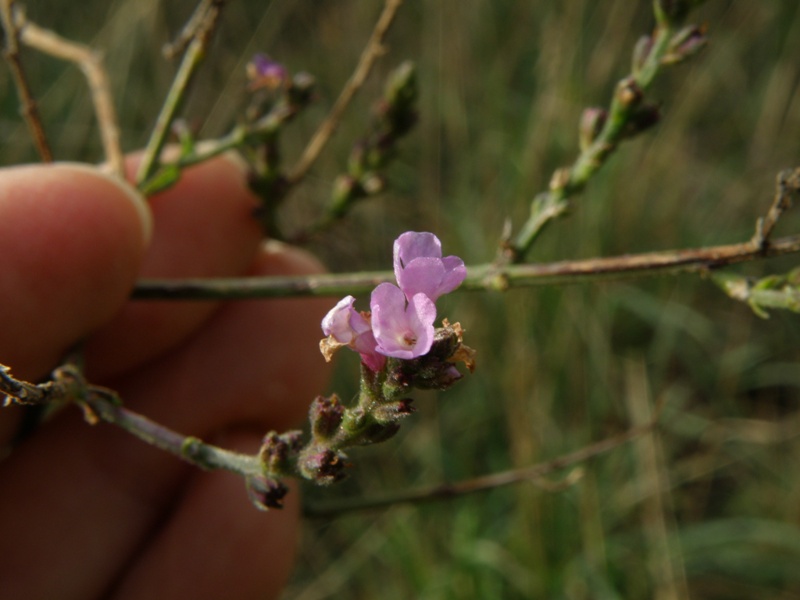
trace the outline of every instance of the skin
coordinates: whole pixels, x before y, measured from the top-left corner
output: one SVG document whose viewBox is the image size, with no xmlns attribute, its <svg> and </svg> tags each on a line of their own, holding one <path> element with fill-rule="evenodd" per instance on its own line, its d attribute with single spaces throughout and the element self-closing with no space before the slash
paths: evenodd
<svg viewBox="0 0 800 600">
<path fill-rule="evenodd" d="M 15 377 L 36 381 L 45 377 L 70 347 L 84 339 L 88 380 L 118 390 L 126 406 L 178 431 L 231 448 L 255 451 L 264 433 L 299 426 L 311 399 L 324 388 L 327 372 L 317 348 L 320 322 L 331 301 L 315 299 L 232 302 L 127 302 L 130 290 L 139 277 L 226 276 L 317 273 L 322 267 L 308 254 L 283 245 L 263 242 L 251 212 L 256 202 L 246 189 L 241 167 L 225 156 L 187 171 L 179 184 L 145 203 L 132 189 L 89 167 L 67 164 L 0 168 L 0 362 L 10 366 Z M 77 408 L 67 406 L 0 461 L 0 595 L 5 598 L 266 598 L 278 595 L 292 567 L 299 517 L 297 491 L 289 492 L 284 511 L 259 512 L 248 502 L 242 479 L 232 474 L 201 471 L 146 445 L 110 424 L 88 425 Z M 23 408 L 0 408 L 0 447 L 6 447 L 16 431 Z"/>
</svg>

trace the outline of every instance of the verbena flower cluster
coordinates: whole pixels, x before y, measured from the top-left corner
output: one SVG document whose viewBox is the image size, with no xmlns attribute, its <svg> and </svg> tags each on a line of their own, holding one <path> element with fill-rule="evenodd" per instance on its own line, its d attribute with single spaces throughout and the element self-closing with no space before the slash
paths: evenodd
<svg viewBox="0 0 800 600">
<path fill-rule="evenodd" d="M 394 242 L 393 251 L 394 272 L 398 284 L 382 283 L 373 290 L 370 301 L 371 313 L 358 311 L 354 308 L 355 298 L 351 296 L 344 297 L 322 320 L 322 330 L 327 337 L 319 345 L 327 361 L 339 347 L 346 346 L 359 353 L 364 364 L 373 371 L 380 371 L 385 365 L 387 357 L 410 359 L 422 356 L 429 352 L 434 341 L 436 312 L 435 302 L 439 297 L 456 289 L 466 277 L 466 268 L 463 261 L 455 256 L 442 257 L 441 241 L 433 234 L 426 232 L 405 232 Z"/>
</svg>

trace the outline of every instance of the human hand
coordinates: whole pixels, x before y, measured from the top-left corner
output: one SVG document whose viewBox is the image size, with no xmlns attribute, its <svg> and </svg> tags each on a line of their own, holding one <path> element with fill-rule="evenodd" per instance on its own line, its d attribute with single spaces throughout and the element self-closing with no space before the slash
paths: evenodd
<svg viewBox="0 0 800 600">
<path fill-rule="evenodd" d="M 45 165 L 0 169 L 0 363 L 10 365 L 16 378 L 36 381 L 46 376 L 71 346 L 84 339 L 88 380 L 115 389 L 128 407 L 182 433 L 235 449 L 254 451 L 266 430 L 294 427 L 325 384 L 326 370 L 317 350 L 320 318 L 329 307 L 326 300 L 275 300 L 232 302 L 126 302 L 137 277 L 200 277 L 314 273 L 322 267 L 306 253 L 278 244 L 263 244 L 241 169 L 225 157 L 188 170 L 178 185 L 145 204 L 133 191 L 82 165 Z M 0 598 L 240 598 L 276 596 L 291 569 L 299 516 L 297 493 L 287 496 L 285 510 L 266 513 L 255 510 L 247 499 L 241 478 L 228 473 L 203 473 L 107 424 L 89 426 L 72 406 L 41 426 L 0 464 Z M 0 449 L 9 443 L 17 428 L 23 409 L 10 407 L 0 410 Z"/>
</svg>

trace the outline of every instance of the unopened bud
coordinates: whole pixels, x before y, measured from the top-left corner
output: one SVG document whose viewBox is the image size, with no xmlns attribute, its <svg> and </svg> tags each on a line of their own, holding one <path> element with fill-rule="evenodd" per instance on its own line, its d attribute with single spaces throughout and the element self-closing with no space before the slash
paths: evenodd
<svg viewBox="0 0 800 600">
<path fill-rule="evenodd" d="M 309 418 L 311 425 L 311 429 L 314 439 L 321 439 L 326 440 L 336 435 L 339 429 L 345 409 L 343 405 L 335 394 L 329 397 L 317 396 L 311 405 L 309 413 Z"/>
<path fill-rule="evenodd" d="M 360 140 L 353 145 L 353 146 L 348 157 L 347 170 L 348 174 L 356 178 L 360 177 L 367 168 L 367 156 L 369 148 L 367 142 L 364 140 Z"/>
<path fill-rule="evenodd" d="M 382 192 L 386 186 L 386 182 L 384 178 L 375 172 L 370 172 L 361 178 L 361 187 L 367 195 L 373 195 Z"/>
<path fill-rule="evenodd" d="M 637 75 L 646 62 L 649 56 L 653 46 L 653 41 L 652 37 L 648 35 L 644 35 L 637 40 L 632 55 L 632 72 Z"/>
<path fill-rule="evenodd" d="M 655 125 L 660 121 L 661 115 L 659 106 L 654 104 L 645 104 L 636 108 L 629 116 L 623 134 L 627 137 L 631 137 L 638 134 Z"/>
<path fill-rule="evenodd" d="M 672 38 L 666 53 L 661 60 L 662 64 L 668 65 L 680 63 L 697 54 L 707 46 L 708 40 L 705 26 L 690 25 L 677 32 Z"/>
<path fill-rule="evenodd" d="M 596 107 L 590 107 L 585 109 L 582 113 L 579 126 L 579 144 L 582 151 L 586 150 L 595 140 L 602 130 L 607 118 L 607 113 L 604 109 Z"/>
<path fill-rule="evenodd" d="M 283 499 L 289 490 L 281 481 L 262 475 L 248 477 L 246 483 L 247 493 L 251 501 L 259 510 L 278 509 L 283 508 Z"/>
<path fill-rule="evenodd" d="M 571 175 L 571 170 L 567 167 L 563 167 L 555 170 L 551 177 L 549 184 L 549 191 L 556 191 L 564 189 L 569 183 Z"/>
<path fill-rule="evenodd" d="M 314 96 L 315 80 L 313 76 L 304 72 L 300 72 L 293 76 L 289 85 L 286 93 L 290 105 L 297 109 L 307 106 L 313 100 Z"/>
<path fill-rule="evenodd" d="M 353 201 L 363 196 L 363 192 L 358 181 L 353 177 L 349 175 L 339 175 L 334 182 L 330 210 L 331 215 L 335 217 L 341 217 L 346 213 L 349 206 Z"/>
<path fill-rule="evenodd" d="M 386 441 L 396 435 L 400 428 L 400 423 L 388 423 L 384 424 L 378 423 L 373 423 L 364 430 L 354 442 L 361 445 L 370 445 Z"/>
<path fill-rule="evenodd" d="M 388 79 L 384 92 L 384 97 L 376 106 L 375 113 L 383 123 L 381 127 L 393 140 L 407 133 L 417 121 L 417 114 L 415 109 L 418 93 L 415 67 L 413 63 L 408 61 L 403 63 L 392 72 Z"/>
<path fill-rule="evenodd" d="M 373 418 L 378 422 L 382 424 L 387 424 L 394 423 L 412 414 L 416 410 L 412 403 L 412 399 L 408 398 L 395 401 L 380 403 L 371 412 Z"/>
<path fill-rule="evenodd" d="M 298 461 L 298 468 L 300 472 L 304 477 L 321 485 L 328 485 L 339 481 L 346 476 L 344 471 L 347 466 L 344 454 L 327 448 L 321 448 L 316 445 L 309 445 L 303 452 Z"/>
<path fill-rule="evenodd" d="M 639 104 L 643 98 L 643 92 L 636 82 L 631 76 L 620 81 L 615 92 L 615 98 L 625 108 L 630 109 Z"/>
<path fill-rule="evenodd" d="M 298 453 L 302 446 L 302 432 L 298 430 L 292 430 L 281 434 L 271 431 L 265 435 L 259 454 L 259 458 L 265 472 L 273 474 L 286 474 L 290 472 L 290 466 L 294 458 Z"/>
<path fill-rule="evenodd" d="M 288 73 L 285 67 L 264 54 L 256 54 L 246 66 L 246 72 L 249 82 L 248 88 L 252 91 L 259 89 L 265 89 L 274 90 L 284 85 L 288 78 Z"/>
<path fill-rule="evenodd" d="M 444 319 L 442 327 L 436 329 L 433 345 L 427 354 L 411 360 L 400 360 L 390 359 L 388 370 L 390 384 L 398 388 L 415 387 L 419 389 L 447 389 L 463 377 L 453 363 L 463 361 L 471 372 L 475 369 L 474 351 L 462 344 L 462 330 L 460 324 L 456 323 L 451 325 Z"/>
</svg>

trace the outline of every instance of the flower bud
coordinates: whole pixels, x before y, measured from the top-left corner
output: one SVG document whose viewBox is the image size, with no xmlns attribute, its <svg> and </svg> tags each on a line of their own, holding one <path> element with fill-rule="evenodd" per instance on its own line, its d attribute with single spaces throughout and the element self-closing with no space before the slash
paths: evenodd
<svg viewBox="0 0 800 600">
<path fill-rule="evenodd" d="M 598 107 L 590 107 L 585 109 L 582 113 L 579 126 L 579 142 L 580 148 L 583 152 L 593 143 L 602 130 L 607 118 L 607 111 Z"/>
<path fill-rule="evenodd" d="M 275 474 L 286 474 L 291 471 L 290 466 L 294 458 L 298 453 L 302 446 L 302 432 L 298 430 L 292 430 L 281 434 L 271 431 L 265 435 L 259 454 L 259 458 L 263 468 L 266 473 Z"/>
<path fill-rule="evenodd" d="M 363 430 L 358 437 L 353 440 L 353 445 L 370 445 L 386 441 L 394 436 L 400 430 L 400 423 L 391 423 L 383 424 L 374 422 Z"/>
<path fill-rule="evenodd" d="M 643 96 L 643 91 L 631 76 L 620 81 L 616 88 L 615 97 L 616 101 L 620 103 L 625 109 L 631 109 L 641 103 Z"/>
<path fill-rule="evenodd" d="M 283 508 L 283 499 L 289 491 L 287 487 L 280 481 L 263 475 L 252 476 L 247 478 L 246 485 L 248 496 L 253 504 L 260 510 L 267 510 L 271 508 L 278 509 Z"/>
<path fill-rule="evenodd" d="M 383 191 L 386 186 L 386 181 L 379 173 L 371 172 L 366 174 L 361 180 L 361 187 L 367 195 L 374 195 Z"/>
<path fill-rule="evenodd" d="M 339 175 L 334 182 L 331 202 L 329 210 L 332 216 L 337 218 L 341 217 L 346 213 L 349 206 L 353 201 L 363 196 L 363 192 L 358 181 L 350 175 Z"/>
<path fill-rule="evenodd" d="M 390 76 L 384 92 L 384 99 L 378 106 L 376 110 L 381 119 L 385 120 L 387 128 L 391 133 L 393 138 L 402 136 L 410 130 L 416 122 L 417 116 L 414 106 L 418 95 L 416 75 L 416 71 L 413 63 L 406 61 L 394 70 Z"/>
<path fill-rule="evenodd" d="M 552 175 L 548 186 L 550 191 L 554 192 L 562 190 L 569 185 L 572 173 L 570 167 L 563 167 L 555 170 Z"/>
<path fill-rule="evenodd" d="M 377 405 L 371 412 L 373 418 L 380 424 L 386 424 L 395 423 L 404 418 L 412 414 L 416 410 L 413 405 L 413 400 L 409 398 L 388 402 L 383 402 Z"/>
<path fill-rule="evenodd" d="M 460 324 L 456 323 L 452 325 L 444 319 L 443 327 L 435 329 L 434 340 L 429 352 L 411 360 L 393 360 L 388 363 L 388 376 L 387 385 L 399 390 L 409 387 L 415 387 L 419 389 L 437 389 L 444 390 L 450 387 L 463 376 L 453 364 L 457 361 L 463 361 L 471 372 L 475 369 L 474 350 L 462 344 L 462 330 Z"/>
<path fill-rule="evenodd" d="M 338 398 L 335 394 L 327 398 L 322 396 L 317 396 L 311 405 L 309 416 L 312 434 L 315 440 L 319 439 L 326 440 L 336 435 L 339 430 L 345 408 Z"/>
<path fill-rule="evenodd" d="M 670 41 L 666 54 L 661 59 L 662 64 L 667 65 L 676 64 L 682 62 L 698 53 L 706 47 L 708 43 L 708 38 L 706 34 L 706 30 L 704 26 L 691 25 L 683 28 L 674 35 Z"/>
<path fill-rule="evenodd" d="M 367 154 L 369 150 L 368 144 L 366 140 L 359 140 L 353 145 L 348 158 L 347 170 L 348 174 L 355 178 L 357 178 L 361 176 L 367 168 Z"/>
<path fill-rule="evenodd" d="M 302 476 L 320 485 L 328 485 L 340 481 L 346 476 L 344 470 L 348 466 L 343 453 L 326 448 L 322 448 L 315 444 L 311 444 L 302 452 L 298 462 L 298 468 Z"/>
<path fill-rule="evenodd" d="M 246 74 L 249 81 L 248 89 L 252 91 L 259 89 L 275 90 L 281 87 L 288 79 L 288 73 L 285 67 L 264 54 L 259 53 L 253 57 L 246 67 Z"/>
<path fill-rule="evenodd" d="M 638 107 L 629 115 L 623 134 L 627 137 L 631 137 L 638 134 L 655 125 L 660 121 L 661 115 L 659 105 L 647 103 Z"/>
<path fill-rule="evenodd" d="M 653 41 L 652 37 L 648 35 L 644 35 L 637 40 L 632 55 L 632 72 L 637 75 L 646 62 L 649 56 L 653 46 Z"/>
<path fill-rule="evenodd" d="M 310 104 L 314 97 L 315 80 L 313 76 L 305 72 L 301 72 L 294 75 L 291 80 L 286 93 L 288 101 L 295 111 Z"/>
</svg>

